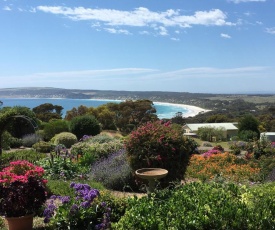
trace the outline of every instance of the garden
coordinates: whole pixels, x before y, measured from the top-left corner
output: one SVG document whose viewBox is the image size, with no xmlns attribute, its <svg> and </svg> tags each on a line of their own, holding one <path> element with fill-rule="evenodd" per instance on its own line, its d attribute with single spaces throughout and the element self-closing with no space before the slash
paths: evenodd
<svg viewBox="0 0 275 230">
<path fill-rule="evenodd" d="M 115 132 L 102 132 L 94 117 L 80 116 L 71 123 L 70 129 L 62 128 L 64 120 L 53 120 L 53 127 L 58 128 L 53 135 L 46 128 L 48 124 L 44 124 L 43 135 L 40 130 L 34 134 L 30 134 L 19 140 L 6 133 L 3 142 L 7 146 L 24 146 L 24 148 L 4 149 L 0 159 L 0 229 L 8 229 L 8 218 L 27 216 L 33 216 L 33 229 L 49 230 L 56 229 L 153 229 L 275 229 L 275 144 L 267 140 L 239 141 L 228 142 L 230 151 L 224 151 L 223 147 L 217 144 L 207 151 L 202 152 L 198 151 L 199 144 L 193 139 L 184 136 L 180 125 L 157 120 L 144 122 L 125 135 Z M 136 176 L 135 171 L 142 168 L 162 168 L 168 170 L 167 176 L 156 181 L 156 186 L 154 192 L 148 192 L 148 182 Z"/>
</svg>

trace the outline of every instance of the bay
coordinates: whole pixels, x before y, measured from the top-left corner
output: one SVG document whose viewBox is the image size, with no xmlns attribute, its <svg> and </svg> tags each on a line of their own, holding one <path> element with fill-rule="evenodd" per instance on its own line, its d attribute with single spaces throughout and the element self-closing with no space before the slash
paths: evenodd
<svg viewBox="0 0 275 230">
<path fill-rule="evenodd" d="M 54 105 L 59 105 L 63 107 L 63 116 L 66 116 L 66 111 L 70 110 L 74 107 L 76 108 L 81 105 L 89 107 L 97 107 L 104 104 L 111 102 L 116 103 L 120 103 L 120 100 L 98 99 L 74 99 L 46 98 L 0 98 L 3 103 L 2 107 L 24 106 L 31 109 L 42 104 L 46 103 L 50 103 Z M 183 117 L 190 116 L 193 111 L 187 108 L 189 106 L 178 104 L 167 103 L 157 102 L 153 102 L 157 112 L 156 111 L 157 117 L 161 119 L 165 118 L 169 119 L 175 116 L 176 112 L 182 112 Z"/>
</svg>

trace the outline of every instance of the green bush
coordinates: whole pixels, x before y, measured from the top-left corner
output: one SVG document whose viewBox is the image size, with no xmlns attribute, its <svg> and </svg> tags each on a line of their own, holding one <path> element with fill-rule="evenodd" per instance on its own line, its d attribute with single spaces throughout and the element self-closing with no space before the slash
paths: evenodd
<svg viewBox="0 0 275 230">
<path fill-rule="evenodd" d="M 31 147 L 34 149 L 38 152 L 41 153 L 48 153 L 52 151 L 54 147 L 51 143 L 43 141 L 40 141 L 36 143 Z"/>
<path fill-rule="evenodd" d="M 100 143 L 96 142 L 92 143 L 86 142 L 79 142 L 75 144 L 71 147 L 71 154 L 79 158 L 79 164 L 83 166 L 88 166 L 94 163 L 97 159 L 101 158 L 105 158 L 112 153 L 113 153 L 123 148 L 123 144 L 120 140 L 114 139 L 113 140 L 113 141 L 105 143 Z"/>
<path fill-rule="evenodd" d="M 44 123 L 43 128 L 43 136 L 44 140 L 48 141 L 52 138 L 57 134 L 61 133 L 62 132 L 67 132 L 69 131 L 69 127 L 68 122 L 64 120 L 57 119 L 55 120 L 51 120 L 47 123 Z"/>
<path fill-rule="evenodd" d="M 113 228 L 117 230 L 124 229 L 132 229 L 139 230 L 144 229 L 149 230 L 160 229 L 158 230 L 175 229 L 252 229 L 275 229 L 275 200 L 274 183 L 269 189 L 270 194 L 251 191 L 245 187 L 239 187 L 235 184 L 201 183 L 191 183 L 169 190 L 159 191 L 148 196 L 138 199 L 134 199 L 129 203 L 129 207 L 125 214 Z"/>
<path fill-rule="evenodd" d="M 57 180 L 49 179 L 47 184 L 48 194 L 49 197 L 54 194 L 56 195 L 65 196 L 74 196 L 74 191 L 70 189 L 70 185 L 72 181 L 69 180 L 65 181 L 61 180 Z M 86 181 L 80 180 L 73 180 L 76 182 L 80 182 L 78 183 L 84 182 L 94 188 L 101 190 L 105 189 L 103 185 L 100 183 L 90 180 L 84 180 Z"/>
<path fill-rule="evenodd" d="M 11 137 L 10 140 L 10 147 L 13 148 L 18 148 L 22 146 L 23 144 L 23 143 L 22 139 L 13 137 Z"/>
<path fill-rule="evenodd" d="M 6 229 L 5 226 L 5 222 L 3 218 L 1 216 L 0 218 L 0 229 L 5 230 Z"/>
<path fill-rule="evenodd" d="M 54 139 L 54 144 L 56 145 L 60 145 L 60 144 L 65 146 L 66 148 L 70 148 L 71 146 L 77 142 L 77 138 L 74 134 L 67 132 L 61 132 L 63 133 L 56 134 L 53 139 Z"/>
<path fill-rule="evenodd" d="M 100 125 L 98 121 L 94 116 L 90 115 L 86 115 L 82 116 L 79 116 L 75 117 L 71 120 L 70 129 L 72 133 L 76 135 L 78 139 L 79 139 L 85 135 L 90 135 L 94 136 L 100 133 L 101 129 Z"/>
<path fill-rule="evenodd" d="M 106 143 L 114 141 L 114 138 L 105 134 L 99 134 L 97 135 L 87 139 L 88 142 L 91 143 L 98 143 L 103 144 L 101 143 Z"/>
<path fill-rule="evenodd" d="M 262 180 L 260 181 L 264 181 L 269 178 L 268 177 L 272 170 L 275 169 L 275 156 L 267 156 L 263 155 L 257 160 L 256 161 L 261 169 L 259 177 Z"/>
<path fill-rule="evenodd" d="M 2 147 L 4 150 L 9 150 L 10 148 L 11 140 L 12 136 L 9 132 L 5 131 L 4 131 L 2 135 L 2 140 L 1 139 L 0 141 L 2 141 Z"/>
<path fill-rule="evenodd" d="M 240 131 L 238 134 L 239 139 L 245 141 L 249 142 L 250 141 L 254 141 L 252 140 L 258 139 L 259 135 L 257 132 L 250 130 L 242 130 L 244 131 Z"/>
<path fill-rule="evenodd" d="M 149 122 L 131 133 L 126 141 L 126 150 L 131 168 L 135 170 L 142 168 L 163 168 L 168 170 L 168 175 L 162 179 L 164 185 L 170 182 L 183 179 L 189 159 L 190 154 L 194 153 L 198 143 L 187 137 L 183 137 L 182 130 L 175 128 L 169 123 L 162 123 L 159 121 L 154 122 Z"/>
<path fill-rule="evenodd" d="M 10 161 L 22 160 L 26 160 L 34 164 L 36 164 L 36 160 L 37 161 L 46 157 L 47 157 L 47 155 L 42 153 L 38 153 L 34 150 L 30 149 L 32 150 L 19 150 L 12 152 L 6 153 L 4 152 L 0 158 L 0 168 L 2 168 L 8 165 Z"/>
</svg>

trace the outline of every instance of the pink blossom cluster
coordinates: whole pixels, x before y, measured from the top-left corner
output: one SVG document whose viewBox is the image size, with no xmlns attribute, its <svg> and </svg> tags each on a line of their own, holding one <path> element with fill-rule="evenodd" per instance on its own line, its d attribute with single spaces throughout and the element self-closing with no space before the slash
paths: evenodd
<svg viewBox="0 0 275 230">
<path fill-rule="evenodd" d="M 202 156 L 206 158 L 209 157 L 213 156 L 212 155 L 220 153 L 220 151 L 219 150 L 211 149 L 213 150 L 208 150 L 208 151 L 203 153 Z"/>
<path fill-rule="evenodd" d="M 35 178 L 40 179 L 45 183 L 48 181 L 42 179 L 42 178 L 44 174 L 44 169 L 41 167 L 36 166 L 27 161 L 22 161 L 18 161 L 10 162 L 10 166 L 7 167 L 3 169 L 0 173 L 0 183 L 6 184 L 18 181 L 19 182 L 27 183 L 29 178 L 31 177 Z"/>
</svg>

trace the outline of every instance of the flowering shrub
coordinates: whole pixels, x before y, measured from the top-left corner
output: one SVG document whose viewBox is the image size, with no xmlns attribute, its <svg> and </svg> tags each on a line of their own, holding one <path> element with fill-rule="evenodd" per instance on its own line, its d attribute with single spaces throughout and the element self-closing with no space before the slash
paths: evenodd
<svg viewBox="0 0 275 230">
<path fill-rule="evenodd" d="M 107 207 L 106 203 L 99 200 L 99 191 L 90 187 L 88 184 L 73 183 L 69 186 L 74 189 L 75 193 L 75 197 L 65 196 L 57 196 L 53 195 L 49 201 L 43 215 L 45 216 L 44 222 L 50 224 L 54 229 L 58 228 L 59 229 L 108 229 L 110 226 L 110 217 L 111 209 Z M 56 200 L 60 200 L 61 204 L 57 204 Z"/>
<path fill-rule="evenodd" d="M 196 142 L 186 137 L 183 137 L 182 130 L 174 127 L 169 122 L 165 123 L 158 121 L 154 122 L 149 122 L 138 128 L 130 134 L 128 139 L 125 144 L 127 153 L 131 168 L 135 170 L 142 168 L 150 168 L 154 167 L 159 168 L 163 168 L 168 170 L 168 175 L 162 179 L 164 183 L 182 179 L 188 162 L 189 154 L 193 153 L 197 146 Z"/>
<path fill-rule="evenodd" d="M 257 141 L 255 141 L 254 146 L 253 153 L 254 151 L 254 157 L 257 159 L 264 155 L 267 156 L 275 156 L 275 152 L 274 143 L 265 138 L 264 138 Z"/>
<path fill-rule="evenodd" d="M 203 153 L 202 156 L 205 157 L 210 157 L 214 154 L 216 154 L 220 153 L 220 151 L 213 148 L 212 150 L 208 150 L 208 151 Z"/>
<path fill-rule="evenodd" d="M 46 190 L 45 185 L 47 181 L 43 179 L 44 169 L 40 167 L 35 166 L 27 161 L 13 161 L 15 162 L 10 162 L 10 166 L 6 167 L 0 173 L 0 214 L 9 217 L 16 217 L 23 216 L 27 214 L 33 214 L 37 212 L 44 203 L 46 199 Z"/>
<path fill-rule="evenodd" d="M 197 178 L 203 181 L 213 179 L 217 175 L 221 175 L 226 178 L 238 182 L 248 180 L 256 180 L 257 176 L 260 171 L 260 168 L 257 168 L 256 164 L 250 163 L 244 160 L 244 164 L 239 164 L 239 159 L 235 155 L 228 153 L 220 153 L 216 154 L 213 154 L 207 157 L 200 155 L 193 155 L 190 160 L 189 165 L 187 169 L 187 177 Z"/>
</svg>

